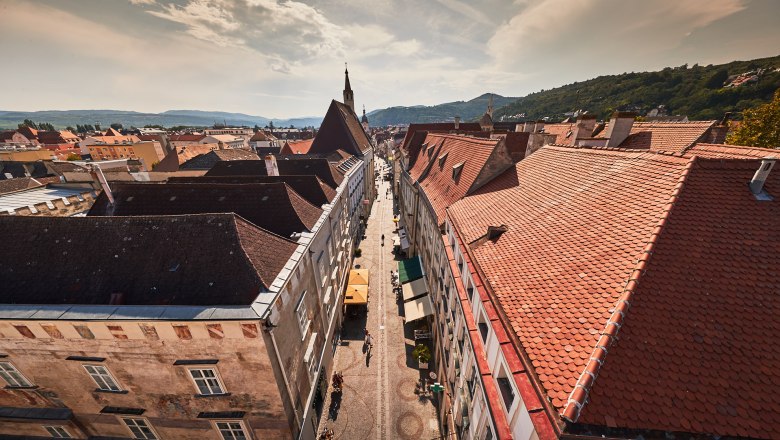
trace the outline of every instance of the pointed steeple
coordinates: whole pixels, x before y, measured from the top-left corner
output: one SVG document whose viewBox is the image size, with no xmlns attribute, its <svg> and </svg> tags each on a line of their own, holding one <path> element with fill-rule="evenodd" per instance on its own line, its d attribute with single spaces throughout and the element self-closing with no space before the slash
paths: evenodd
<svg viewBox="0 0 780 440">
<path fill-rule="evenodd" d="M 363 114 L 361 120 L 361 124 L 366 132 L 368 132 L 369 124 L 368 118 L 367 118 L 365 109 L 365 105 L 363 105 Z"/>
<path fill-rule="evenodd" d="M 347 63 L 345 63 L 345 87 L 343 91 L 343 99 L 344 103 L 352 109 L 353 113 L 355 112 L 354 99 L 353 92 L 351 88 L 348 74 Z"/>
</svg>

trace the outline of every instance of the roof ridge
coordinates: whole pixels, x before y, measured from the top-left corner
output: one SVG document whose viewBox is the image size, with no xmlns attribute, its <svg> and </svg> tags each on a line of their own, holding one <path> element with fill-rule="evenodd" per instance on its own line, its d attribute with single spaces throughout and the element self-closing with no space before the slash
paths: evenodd
<svg viewBox="0 0 780 440">
<path fill-rule="evenodd" d="M 666 225 L 672 210 L 680 195 L 692 168 L 697 160 L 697 156 L 692 156 L 682 171 L 666 205 L 635 266 L 631 272 L 622 293 L 616 302 L 613 310 L 589 359 L 568 398 L 566 405 L 561 413 L 561 417 L 568 422 L 575 423 L 579 417 L 582 409 L 587 402 L 591 390 L 610 347 L 614 342 L 624 322 L 626 314 L 630 308 L 633 296 L 639 284 L 639 280 L 644 273 L 654 251 L 660 236 Z"/>
</svg>

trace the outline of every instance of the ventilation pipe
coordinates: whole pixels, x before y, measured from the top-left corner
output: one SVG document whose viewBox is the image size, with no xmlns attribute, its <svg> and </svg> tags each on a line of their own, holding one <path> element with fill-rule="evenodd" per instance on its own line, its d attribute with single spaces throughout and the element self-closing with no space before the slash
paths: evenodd
<svg viewBox="0 0 780 440">
<path fill-rule="evenodd" d="M 771 200 L 771 198 L 763 189 L 765 183 L 769 175 L 775 164 L 776 159 L 772 157 L 762 159 L 761 164 L 759 168 L 754 175 L 749 184 L 750 190 L 755 196 L 761 200 Z"/>
</svg>

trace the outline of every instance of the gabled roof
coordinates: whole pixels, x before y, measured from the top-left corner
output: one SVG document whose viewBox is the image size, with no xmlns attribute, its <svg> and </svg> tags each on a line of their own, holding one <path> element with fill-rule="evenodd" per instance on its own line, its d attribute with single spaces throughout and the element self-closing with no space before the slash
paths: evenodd
<svg viewBox="0 0 780 440">
<path fill-rule="evenodd" d="M 80 141 L 80 138 L 71 132 L 66 130 L 61 130 L 59 131 L 44 131 L 38 132 L 38 138 L 40 143 L 45 144 L 55 144 L 66 143 L 69 141 Z"/>
<path fill-rule="evenodd" d="M 361 156 L 366 149 L 371 147 L 371 143 L 356 116 L 349 106 L 333 100 L 315 137 L 309 153 L 326 155 L 337 149 L 342 149 L 351 154 Z"/>
<path fill-rule="evenodd" d="M 111 188 L 116 202 L 112 206 L 102 192 L 87 215 L 94 216 L 121 216 L 174 215 L 234 212 L 257 226 L 284 237 L 290 237 L 292 233 L 310 232 L 323 211 L 308 202 L 284 183 L 223 184 L 211 183 L 199 184 L 185 183 L 152 184 L 146 183 L 114 183 Z"/>
<path fill-rule="evenodd" d="M 315 175 L 325 183 L 335 189 L 342 183 L 344 177 L 325 159 L 319 158 L 287 156 L 285 157 L 278 157 L 277 164 L 280 175 Z M 205 176 L 253 176 L 257 175 L 264 176 L 268 174 L 264 160 L 245 160 L 219 163 L 207 172 Z"/>
<path fill-rule="evenodd" d="M 31 141 L 37 139 L 39 131 L 36 129 L 31 128 L 26 126 L 22 126 L 17 130 Z"/>
<path fill-rule="evenodd" d="M 0 161 L 0 180 L 4 180 L 9 178 L 6 174 L 10 174 L 10 178 L 27 177 L 44 177 L 50 174 L 44 161 L 40 160 L 38 161 L 30 162 L 8 161 Z"/>
<path fill-rule="evenodd" d="M 0 255 L 0 304 L 109 304 L 113 293 L 122 293 L 122 305 L 250 305 L 261 291 L 267 290 L 296 248 L 297 244 L 256 227 L 233 214 L 206 214 L 202 215 L 119 217 L 32 217 L 0 216 L 0 227 L 4 232 L 4 250 Z M 33 243 L 46 243 L 45 250 Z"/>
<path fill-rule="evenodd" d="M 314 206 L 320 206 L 331 203 L 336 195 L 336 191 L 332 188 L 323 182 L 315 175 L 292 175 L 270 176 L 251 175 L 249 176 L 210 176 L 188 177 L 173 177 L 168 179 L 168 183 L 222 183 L 233 184 L 256 183 L 274 183 L 283 182 L 290 186 L 293 190 Z"/>
<path fill-rule="evenodd" d="M 22 178 L 17 178 L 2 180 L 0 180 L 0 194 L 4 194 L 22 190 L 36 187 L 44 185 L 37 180 L 31 177 L 20 177 Z"/>
<path fill-rule="evenodd" d="M 118 131 L 111 127 L 107 129 L 104 135 L 105 136 L 121 136 L 122 134 Z"/>
<path fill-rule="evenodd" d="M 309 139 L 305 140 L 291 141 L 286 141 L 282 147 L 280 153 L 281 155 L 304 154 L 308 154 L 312 146 L 314 139 Z"/>
<path fill-rule="evenodd" d="M 267 133 L 261 130 L 254 133 L 254 134 L 250 139 L 251 142 L 264 141 L 276 140 L 276 137 L 271 134 L 272 133 Z"/>
<path fill-rule="evenodd" d="M 180 169 L 192 169 L 209 170 L 218 163 L 225 161 L 250 160 L 260 160 L 259 156 L 250 150 L 242 149 L 229 149 L 214 150 L 201 154 L 190 159 L 185 162 L 180 164 Z M 184 151 L 191 151 L 189 145 Z"/>
<path fill-rule="evenodd" d="M 581 424 L 564 427 L 594 434 L 593 427 L 688 432 L 716 435 L 771 438 L 780 435 L 776 396 L 780 393 L 780 370 L 770 367 L 771 360 L 780 358 L 780 348 L 769 339 L 780 327 L 775 311 L 780 305 L 780 272 L 772 269 L 780 265 L 780 203 L 757 201 L 746 185 L 761 162 L 757 160 L 728 161 L 642 152 L 546 146 L 448 209 L 449 216 L 496 302 L 550 404 L 563 418 Z M 764 187 L 770 194 L 780 195 L 780 173 L 773 173 Z M 486 240 L 488 226 L 506 225 L 507 229 L 498 239 Z"/>
<path fill-rule="evenodd" d="M 421 152 L 415 165 L 410 171 L 410 176 L 419 183 L 436 214 L 438 224 L 444 223 L 445 209 L 453 203 L 466 195 L 482 170 L 501 139 L 494 139 L 478 138 L 460 135 L 434 134 L 429 133 L 424 141 L 428 146 L 427 150 Z"/>
</svg>

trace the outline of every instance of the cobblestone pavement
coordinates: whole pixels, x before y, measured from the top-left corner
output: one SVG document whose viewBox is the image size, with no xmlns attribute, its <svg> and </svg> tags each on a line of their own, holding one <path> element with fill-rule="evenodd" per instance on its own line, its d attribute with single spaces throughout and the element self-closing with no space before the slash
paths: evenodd
<svg viewBox="0 0 780 440">
<path fill-rule="evenodd" d="M 335 357 L 335 371 L 340 371 L 344 378 L 344 389 L 341 396 L 333 393 L 330 386 L 325 401 L 319 431 L 327 427 L 333 429 L 336 439 L 401 439 L 405 440 L 434 439 L 439 437 L 435 408 L 431 401 L 414 393 L 421 373 L 410 356 L 414 341 L 404 332 L 403 307 L 392 291 L 390 271 L 398 268 L 392 252 L 392 239 L 394 228 L 392 195 L 385 196 L 390 183 L 382 181 L 379 185 L 377 201 L 372 208 L 364 241 L 359 245 L 363 255 L 352 263 L 370 270 L 370 292 L 368 314 L 357 318 L 345 317 L 341 335 L 341 344 L 337 347 Z M 364 342 L 364 327 L 372 334 L 373 349 L 367 351 Z M 383 247 L 381 237 L 382 233 L 385 237 Z"/>
</svg>

